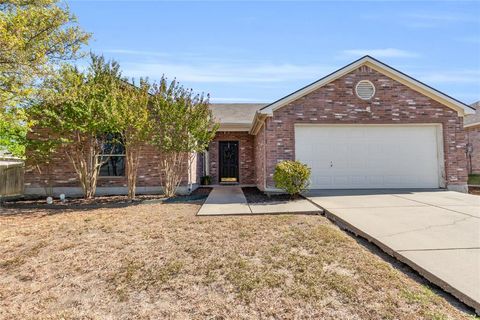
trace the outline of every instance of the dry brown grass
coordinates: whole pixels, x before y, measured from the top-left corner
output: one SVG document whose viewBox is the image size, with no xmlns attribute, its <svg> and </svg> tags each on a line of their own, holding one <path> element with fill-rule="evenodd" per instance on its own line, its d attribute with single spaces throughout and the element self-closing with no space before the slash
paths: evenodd
<svg viewBox="0 0 480 320">
<path fill-rule="evenodd" d="M 9 216 L 0 216 L 0 319 L 290 319 L 457 319 L 470 317 L 420 282 L 414 275 L 407 275 L 368 250 L 323 217 L 290 215 L 229 217 L 195 217 L 199 204 L 146 204 L 126 208 L 60 212 L 36 211 Z"/>
</svg>

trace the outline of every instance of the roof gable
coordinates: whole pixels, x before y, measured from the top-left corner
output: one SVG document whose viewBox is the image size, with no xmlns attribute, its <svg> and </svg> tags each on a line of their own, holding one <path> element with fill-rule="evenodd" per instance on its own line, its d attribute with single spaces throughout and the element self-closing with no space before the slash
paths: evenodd
<svg viewBox="0 0 480 320">
<path fill-rule="evenodd" d="M 362 66 L 367 66 L 376 71 L 385 75 L 402 84 L 456 111 L 461 116 L 468 114 L 472 114 L 476 111 L 471 107 L 433 88 L 395 69 L 369 56 L 365 56 L 344 67 L 284 97 L 260 109 L 259 113 L 270 115 L 276 110 L 314 91 L 339 78 L 353 71 Z"/>
<path fill-rule="evenodd" d="M 472 115 L 465 116 L 464 121 L 464 126 L 465 128 L 470 127 L 475 127 L 480 126 L 480 101 L 477 101 L 470 106 L 475 109 L 476 109 L 476 113 Z"/>
</svg>

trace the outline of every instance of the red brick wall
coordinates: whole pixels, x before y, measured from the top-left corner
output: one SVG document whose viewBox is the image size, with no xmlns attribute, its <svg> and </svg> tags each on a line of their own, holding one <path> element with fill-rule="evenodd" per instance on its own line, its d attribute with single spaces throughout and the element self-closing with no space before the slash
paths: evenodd
<svg viewBox="0 0 480 320">
<path fill-rule="evenodd" d="M 219 184 L 218 171 L 218 166 L 219 150 L 218 152 L 219 141 L 239 141 L 239 183 L 244 184 L 255 184 L 255 168 L 254 161 L 253 138 L 254 137 L 247 132 L 217 132 L 216 136 L 209 146 L 209 163 L 210 175 L 212 178 L 212 184 Z"/>
<path fill-rule="evenodd" d="M 480 126 L 475 126 L 477 127 L 466 128 L 467 142 L 471 145 L 472 151 L 469 161 L 469 172 L 473 173 L 480 174 Z"/>
<path fill-rule="evenodd" d="M 45 166 L 40 166 L 41 172 L 31 167 L 27 156 L 27 169 L 25 173 L 25 186 L 34 188 L 37 187 L 46 187 L 49 179 L 53 187 L 80 187 L 77 177 L 72 164 L 62 152 L 59 152 L 51 158 L 53 159 L 49 169 Z M 160 174 L 158 167 L 160 159 L 160 153 L 153 147 L 149 145 L 145 145 L 141 150 L 140 163 L 138 170 L 137 187 L 157 187 L 161 185 Z M 97 187 L 127 187 L 127 182 L 126 177 L 99 177 Z M 192 173 L 193 183 L 197 182 L 197 169 L 195 163 Z M 187 172 L 186 169 L 182 184 L 187 184 Z"/>
<path fill-rule="evenodd" d="M 260 190 L 265 190 L 265 125 L 263 125 L 259 131 L 255 137 L 254 135 L 254 145 L 255 167 L 255 174 L 256 172 L 255 182 L 257 186 Z"/>
<path fill-rule="evenodd" d="M 294 123 L 342 124 L 356 124 L 360 123 L 371 124 L 418 123 L 439 123 L 443 126 L 446 179 L 448 184 L 466 185 L 467 175 L 465 150 L 466 142 L 463 127 L 463 118 L 459 117 L 455 111 L 369 68 L 364 66 L 296 100 L 274 112 L 272 117 L 266 119 L 266 164 L 267 186 L 272 188 L 274 184 L 272 178 L 275 166 L 278 161 L 295 158 L 294 133 Z M 354 92 L 354 88 L 357 82 L 364 79 L 369 80 L 376 86 L 376 94 L 372 100 L 366 101 L 359 99 Z"/>
</svg>

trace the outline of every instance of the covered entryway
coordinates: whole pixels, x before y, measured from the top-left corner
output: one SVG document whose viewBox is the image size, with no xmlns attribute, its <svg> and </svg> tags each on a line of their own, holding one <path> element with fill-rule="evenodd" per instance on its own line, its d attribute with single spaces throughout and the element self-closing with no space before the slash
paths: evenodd
<svg viewBox="0 0 480 320">
<path fill-rule="evenodd" d="M 295 158 L 312 168 L 311 183 L 311 189 L 399 188 L 435 188 L 442 187 L 443 158 L 441 126 L 434 124 L 402 125 L 327 125 L 295 124 Z"/>
<path fill-rule="evenodd" d="M 238 141 L 219 141 L 219 159 L 220 173 L 219 177 L 220 183 L 239 183 L 239 152 Z"/>
</svg>

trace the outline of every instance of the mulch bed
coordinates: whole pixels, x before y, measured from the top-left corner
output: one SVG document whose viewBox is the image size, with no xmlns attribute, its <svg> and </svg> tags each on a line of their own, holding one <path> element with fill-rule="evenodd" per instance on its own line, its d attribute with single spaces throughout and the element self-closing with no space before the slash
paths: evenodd
<svg viewBox="0 0 480 320">
<path fill-rule="evenodd" d="M 31 199 L 26 199 L 24 198 L 6 201 L 1 205 L 5 208 L 32 208 L 55 209 L 80 209 L 118 207 L 122 207 L 144 203 L 174 203 L 196 201 L 202 200 L 206 198 L 212 189 L 202 187 L 195 190 L 191 194 L 178 196 L 170 198 L 165 198 L 165 196 L 160 194 L 144 195 L 137 195 L 135 200 L 132 201 L 125 195 L 98 196 L 92 199 L 76 198 L 67 198 L 63 204 L 56 196 L 52 204 L 46 204 L 46 197 Z"/>
<path fill-rule="evenodd" d="M 470 186 L 469 189 L 469 193 L 475 195 L 479 195 L 480 197 L 480 187 L 474 187 Z"/>
<path fill-rule="evenodd" d="M 298 199 L 300 199 L 300 197 L 294 198 L 287 194 L 274 194 L 268 195 L 261 191 L 256 187 L 243 187 L 242 190 L 246 198 L 248 203 L 264 203 L 269 202 L 288 201 Z"/>
<path fill-rule="evenodd" d="M 208 187 L 199 187 L 190 194 L 188 195 L 183 195 L 170 198 L 164 200 L 165 203 L 176 203 L 188 201 L 196 201 L 206 199 L 211 191 L 212 188 Z"/>
</svg>

